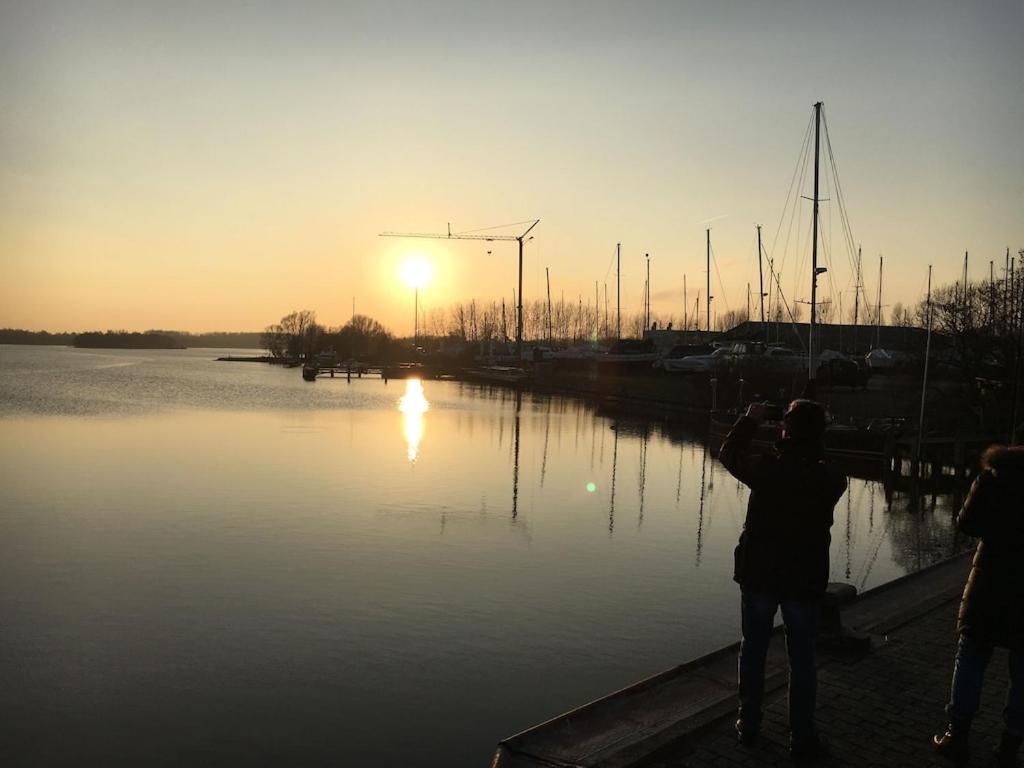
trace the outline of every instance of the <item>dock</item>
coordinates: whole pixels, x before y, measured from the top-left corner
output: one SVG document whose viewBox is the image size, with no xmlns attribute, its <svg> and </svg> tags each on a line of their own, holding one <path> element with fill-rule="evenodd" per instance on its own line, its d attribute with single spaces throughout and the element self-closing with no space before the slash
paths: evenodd
<svg viewBox="0 0 1024 768">
<path fill-rule="evenodd" d="M 353 378 L 360 379 L 364 377 L 379 378 L 385 381 L 392 379 L 419 378 L 436 378 L 434 371 L 416 363 L 403 363 L 388 365 L 354 364 L 345 364 L 321 366 L 315 365 L 304 365 L 302 369 L 302 378 L 310 383 L 320 378 L 344 378 L 349 381 Z"/>
<path fill-rule="evenodd" d="M 865 593 L 841 609 L 843 626 L 871 641 L 855 649 L 825 642 L 819 644 L 818 724 L 832 754 L 823 766 L 948 766 L 930 751 L 930 737 L 943 723 L 955 645 L 954 627 L 960 594 L 971 563 L 968 552 Z M 784 638 L 777 632 L 770 650 L 766 678 L 766 709 L 761 741 L 754 747 L 740 747 L 735 737 L 737 643 L 678 666 L 500 741 L 490 768 L 536 768 L 556 766 L 582 768 L 679 768 L 687 766 L 757 767 L 789 765 Z M 998 739 L 1007 680 L 1006 653 L 997 651 L 989 669 L 982 705 L 972 736 L 977 766 Z"/>
</svg>

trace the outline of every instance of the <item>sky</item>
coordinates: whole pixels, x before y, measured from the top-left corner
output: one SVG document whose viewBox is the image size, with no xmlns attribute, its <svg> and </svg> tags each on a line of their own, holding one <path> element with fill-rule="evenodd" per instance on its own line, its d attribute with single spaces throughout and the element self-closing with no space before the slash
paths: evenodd
<svg viewBox="0 0 1024 768">
<path fill-rule="evenodd" d="M 853 242 L 862 247 L 865 294 L 874 302 L 879 254 L 885 257 L 883 305 L 921 299 L 930 263 L 940 284 L 958 279 L 967 250 L 971 278 L 983 279 L 1024 243 L 1024 2 L 1014 2 L 551 2 L 92 2 L 7 2 L 0 3 L 0 326 L 55 331 L 101 329 L 259 330 L 294 309 L 313 309 L 326 326 L 345 324 L 355 307 L 403 335 L 413 331 L 413 292 L 400 278 L 403 263 L 414 256 L 430 262 L 434 276 L 418 293 L 425 312 L 462 300 L 511 300 L 516 281 L 516 243 L 381 238 L 381 231 L 463 231 L 540 218 L 524 253 L 524 297 L 541 298 L 548 267 L 555 299 L 593 301 L 595 282 L 614 297 L 616 243 L 622 243 L 622 312 L 639 312 L 649 252 L 654 314 L 682 315 L 684 274 L 691 305 L 705 281 L 705 228 L 712 228 L 715 312 L 745 307 L 748 281 L 757 291 L 756 227 L 759 223 L 788 300 L 809 298 L 809 256 L 810 188 L 805 180 L 793 229 L 784 211 L 814 102 L 822 100 Z M 822 189 L 822 298 L 851 306 L 855 282 L 832 176 Z"/>
</svg>

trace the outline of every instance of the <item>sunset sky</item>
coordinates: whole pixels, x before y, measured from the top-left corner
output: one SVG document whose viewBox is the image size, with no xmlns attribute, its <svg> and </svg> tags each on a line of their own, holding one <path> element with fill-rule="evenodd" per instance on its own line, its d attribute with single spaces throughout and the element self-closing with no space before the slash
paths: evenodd
<svg viewBox="0 0 1024 768">
<path fill-rule="evenodd" d="M 539 298 L 550 266 L 553 294 L 593 301 L 594 281 L 614 287 L 614 244 L 623 243 L 623 311 L 641 307 L 644 252 L 650 252 L 655 313 L 681 315 L 684 273 L 693 299 L 704 281 L 704 228 L 710 226 L 723 288 L 715 287 L 717 312 L 744 307 L 747 281 L 757 282 L 754 225 L 763 224 L 766 247 L 771 248 L 813 104 L 823 100 L 855 241 L 863 245 L 866 291 L 873 301 L 879 253 L 886 255 L 885 305 L 922 296 L 929 262 L 939 283 L 956 280 L 968 249 L 972 276 L 980 279 L 1024 242 L 1024 2 L 190 2 L 4 2 L 0 18 L 0 326 L 58 331 L 96 329 L 259 330 L 293 309 L 312 308 L 326 325 L 344 324 L 355 306 L 403 335 L 412 331 L 412 291 L 401 278 L 402 263 L 416 255 L 432 265 L 432 280 L 419 293 L 426 310 L 469 298 L 511 300 L 515 279 L 515 244 L 383 239 L 379 232 L 466 230 L 540 218 L 526 251 L 525 298 Z M 853 302 L 851 271 L 834 200 L 821 208 L 831 277 L 822 294 Z M 792 244 L 785 256 L 777 245 L 787 298 L 808 298 L 807 260 Z"/>
</svg>

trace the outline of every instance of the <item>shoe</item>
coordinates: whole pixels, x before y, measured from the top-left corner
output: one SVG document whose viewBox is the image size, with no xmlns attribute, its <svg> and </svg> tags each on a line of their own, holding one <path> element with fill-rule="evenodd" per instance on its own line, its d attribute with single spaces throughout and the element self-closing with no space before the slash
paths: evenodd
<svg viewBox="0 0 1024 768">
<path fill-rule="evenodd" d="M 746 747 L 750 747 L 755 746 L 758 740 L 759 732 L 759 727 L 745 722 L 741 717 L 735 723 L 735 727 L 738 743 Z"/>
<path fill-rule="evenodd" d="M 1011 734 L 1004 730 L 1001 737 L 995 756 L 995 760 L 994 765 L 998 768 L 1016 768 L 1017 764 L 1017 753 L 1022 741 L 1022 737 Z"/>
<path fill-rule="evenodd" d="M 796 742 L 792 742 L 790 746 L 790 754 L 793 762 L 799 765 L 803 765 L 820 761 L 827 757 L 829 753 L 826 743 L 816 734 L 813 738 L 806 741 Z"/>
<path fill-rule="evenodd" d="M 932 741 L 934 750 L 940 755 L 958 766 L 962 766 L 966 764 L 969 758 L 968 739 L 970 728 L 970 721 L 962 721 L 950 720 L 944 733 L 935 735 Z"/>
</svg>

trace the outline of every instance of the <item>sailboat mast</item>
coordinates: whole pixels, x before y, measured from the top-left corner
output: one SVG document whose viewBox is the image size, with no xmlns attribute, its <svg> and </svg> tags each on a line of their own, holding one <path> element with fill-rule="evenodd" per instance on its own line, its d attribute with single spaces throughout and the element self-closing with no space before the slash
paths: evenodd
<svg viewBox="0 0 1024 768">
<path fill-rule="evenodd" d="M 650 329 L 650 265 L 649 254 L 645 254 L 646 266 L 645 299 L 645 331 Z"/>
<path fill-rule="evenodd" d="M 808 383 L 810 392 L 815 378 L 814 355 L 814 333 L 816 322 L 816 286 L 819 269 L 817 265 L 818 245 L 819 189 L 819 165 L 821 101 L 814 104 L 815 116 L 814 182 L 813 193 L 812 236 L 812 274 L 810 316 L 808 343 Z"/>
<path fill-rule="evenodd" d="M 761 235 L 761 226 L 757 224 L 758 254 L 759 282 L 760 312 L 760 319 L 765 345 L 768 341 L 767 328 L 765 324 L 765 294 L 763 280 L 762 246 Z"/>
<path fill-rule="evenodd" d="M 883 256 L 880 254 L 879 261 L 879 274 L 878 291 L 876 307 L 876 332 L 875 347 L 876 349 L 880 347 L 881 306 L 883 267 Z"/>
<path fill-rule="evenodd" d="M 853 332 L 853 353 L 857 354 L 857 331 L 858 325 L 859 297 L 861 289 L 861 247 L 858 245 L 857 262 L 856 266 L 857 272 L 856 276 L 855 297 L 855 302 L 853 322 L 854 327 Z"/>
<path fill-rule="evenodd" d="M 710 291 L 710 256 L 711 252 L 710 227 L 706 231 L 706 331 L 709 339 L 710 337 L 710 313 L 712 297 Z"/>
<path fill-rule="evenodd" d="M 915 474 L 920 473 L 920 467 L 922 448 L 922 440 L 924 429 L 925 404 L 927 387 L 932 321 L 932 313 L 930 297 L 931 293 L 932 265 L 929 265 L 927 298 L 926 303 L 926 322 L 927 326 L 925 358 L 918 429 L 915 460 L 916 468 Z"/>
<path fill-rule="evenodd" d="M 616 339 L 621 339 L 621 243 L 617 243 L 616 256 L 616 294 L 617 298 L 616 309 Z"/>
<path fill-rule="evenodd" d="M 967 317 L 969 304 L 968 291 L 968 251 L 965 250 L 963 276 L 963 318 L 964 328 L 966 328 Z"/>
<path fill-rule="evenodd" d="M 608 337 L 610 328 L 609 323 L 609 304 L 607 283 L 605 280 L 604 285 L 604 338 Z"/>
<path fill-rule="evenodd" d="M 688 330 L 688 309 L 687 286 L 687 278 L 684 273 L 684 308 L 683 329 L 684 331 Z"/>
<path fill-rule="evenodd" d="M 995 294 L 994 271 L 994 260 L 990 260 L 990 279 L 989 292 L 988 313 L 988 325 L 994 329 L 995 324 L 994 320 L 995 316 Z"/>
<path fill-rule="evenodd" d="M 1007 328 L 1009 305 L 1009 287 L 1008 282 L 1010 271 L 1010 253 L 1008 247 L 1006 251 L 1005 260 L 1003 288 L 1003 331 L 1005 332 Z"/>
<path fill-rule="evenodd" d="M 550 347 L 552 340 L 552 312 L 550 288 L 550 275 L 549 268 L 545 267 L 546 276 L 547 298 L 547 340 Z"/>
</svg>

